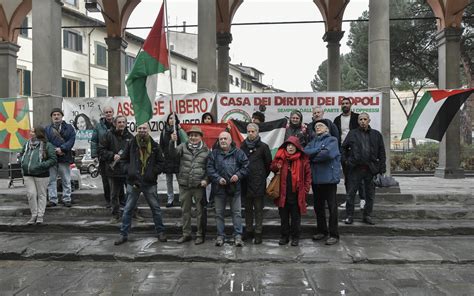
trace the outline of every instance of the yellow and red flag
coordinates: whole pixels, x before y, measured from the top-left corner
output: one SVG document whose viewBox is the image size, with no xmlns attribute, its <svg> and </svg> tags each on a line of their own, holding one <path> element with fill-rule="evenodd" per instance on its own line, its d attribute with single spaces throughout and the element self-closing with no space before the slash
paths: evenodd
<svg viewBox="0 0 474 296">
<path fill-rule="evenodd" d="M 29 116 L 28 99 L 17 98 L 19 99 L 0 99 L 0 151 L 15 152 L 20 152 L 24 144 L 29 138 L 30 123 Z"/>
</svg>

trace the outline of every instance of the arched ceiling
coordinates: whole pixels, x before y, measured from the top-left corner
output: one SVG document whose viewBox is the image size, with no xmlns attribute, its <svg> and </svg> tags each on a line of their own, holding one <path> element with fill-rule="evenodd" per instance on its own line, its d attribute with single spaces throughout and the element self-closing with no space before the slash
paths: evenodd
<svg viewBox="0 0 474 296">
<path fill-rule="evenodd" d="M 27 14 L 31 11 L 32 7 L 32 0 L 9 0 L 0 3 L 0 41 L 15 43 L 16 45 L 19 33 L 19 29 L 14 29 L 20 27 L 23 21 Z"/>
<path fill-rule="evenodd" d="M 106 24 L 107 33 L 108 37 L 123 37 L 124 29 L 127 25 L 130 16 L 134 9 L 142 0 L 98 0 L 98 2 L 102 8 L 102 13 L 104 20 Z"/>
<path fill-rule="evenodd" d="M 325 22 L 326 32 L 335 31 L 341 31 L 342 27 L 342 20 L 344 12 L 346 7 L 350 0 L 313 0 L 320 12 Z"/>
<path fill-rule="evenodd" d="M 232 20 L 236 12 L 239 7 L 243 2 L 243 0 L 216 0 L 216 29 L 217 33 L 230 33 Z"/>
<path fill-rule="evenodd" d="M 469 0 L 427 0 L 427 2 L 430 6 L 434 13 L 439 19 L 437 23 L 438 27 L 438 30 L 442 30 L 446 28 L 460 28 L 461 26 L 462 17 L 465 7 L 469 4 Z"/>
</svg>

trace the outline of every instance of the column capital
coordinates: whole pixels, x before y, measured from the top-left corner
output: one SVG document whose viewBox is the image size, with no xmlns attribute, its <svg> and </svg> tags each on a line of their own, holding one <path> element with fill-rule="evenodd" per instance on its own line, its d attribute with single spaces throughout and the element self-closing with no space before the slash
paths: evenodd
<svg viewBox="0 0 474 296">
<path fill-rule="evenodd" d="M 107 37 L 105 38 L 104 38 L 109 50 L 124 50 L 127 48 L 128 44 L 125 40 L 124 38 L 118 37 Z"/>
<path fill-rule="evenodd" d="M 10 55 L 15 57 L 16 59 L 17 55 L 18 50 L 19 52 L 20 46 L 14 43 L 10 42 L 1 41 L 0 44 L 0 55 Z"/>
<path fill-rule="evenodd" d="M 216 35 L 217 39 L 216 39 L 218 46 L 228 46 L 232 41 L 232 34 L 229 32 L 218 32 Z"/>
<path fill-rule="evenodd" d="M 462 34 L 464 29 L 460 28 L 449 27 L 444 29 L 443 29 L 436 34 L 435 38 L 437 42 L 438 47 L 442 45 L 447 42 L 460 42 Z"/>
<path fill-rule="evenodd" d="M 343 36 L 345 32 L 343 31 L 327 31 L 323 36 L 323 40 L 324 42 L 333 43 L 339 43 Z"/>
</svg>

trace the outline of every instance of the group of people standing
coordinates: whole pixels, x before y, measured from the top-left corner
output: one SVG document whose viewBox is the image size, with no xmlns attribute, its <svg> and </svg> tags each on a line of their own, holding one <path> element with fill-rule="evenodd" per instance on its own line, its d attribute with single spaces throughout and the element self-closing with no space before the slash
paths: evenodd
<svg viewBox="0 0 474 296">
<path fill-rule="evenodd" d="M 363 183 L 366 199 L 362 222 L 374 224 L 371 215 L 373 207 L 374 193 L 373 176 L 379 173 L 385 173 L 385 150 L 381 134 L 370 127 L 370 116 L 366 113 L 357 114 L 351 111 L 351 100 L 345 97 L 342 101 L 342 113 L 333 122 L 324 118 L 324 109 L 318 106 L 313 109 L 313 121 L 307 125 L 303 123 L 302 113 L 297 110 L 291 112 L 285 135 L 284 143 L 279 147 L 273 159 L 269 147 L 259 136 L 260 128 L 265 121 L 264 114 L 258 111 L 253 114 L 251 123 L 247 124 L 247 137 L 238 149 L 227 129 L 221 132 L 214 147 L 207 147 L 203 140 L 204 134 L 199 126 L 193 126 L 187 131 L 188 141 L 181 143 L 177 133 L 179 120 L 175 114 L 169 114 L 158 144 L 150 136 L 148 123 L 140 124 L 136 136 L 127 131 L 127 119 L 123 116 L 114 116 L 114 109 L 106 106 L 103 110 L 104 116 L 95 127 L 91 142 L 91 155 L 99 159 L 99 166 L 103 184 L 105 201 L 111 208 L 113 222 L 118 223 L 121 219 L 120 237 L 114 244 L 119 245 L 127 241 L 132 219 L 137 213 L 136 209 L 139 196 L 143 194 L 152 211 L 155 228 L 159 241 L 167 241 L 157 194 L 157 175 L 166 173 L 167 187 L 167 207 L 174 206 L 173 174 L 177 177 L 182 215 L 182 235 L 177 242 L 184 243 L 192 240 L 191 209 L 194 202 L 197 212 L 197 232 L 193 243 L 201 244 L 205 241 L 207 214 L 206 204 L 210 195 L 215 207 L 217 234 L 215 245 L 222 246 L 226 240 L 224 219 L 226 204 L 230 203 L 232 217 L 234 244 L 243 247 L 244 241 L 253 239 L 254 244 L 262 244 L 264 199 L 268 175 L 273 171 L 280 179 L 280 195 L 274 202 L 278 207 L 281 223 L 280 245 L 299 246 L 301 215 L 307 212 L 307 194 L 312 187 L 317 224 L 314 240 L 325 240 L 326 245 L 333 245 L 339 241 L 336 193 L 342 170 L 344 176 L 347 194 L 345 224 L 352 224 L 354 215 L 354 198 Z M 74 144 L 74 128 L 62 120 L 63 112 L 56 107 L 51 113 L 52 124 L 44 128 L 38 126 L 31 130 L 31 139 L 26 143 L 22 153 L 22 166 L 26 186 L 35 190 L 28 189 L 28 198 L 32 215 L 29 224 L 42 223 L 46 201 L 45 187 L 49 180 L 49 206 L 57 206 L 56 179 L 60 173 L 63 183 L 63 204 L 68 207 L 71 203 L 70 173 L 69 165 L 72 161 L 71 149 Z M 212 115 L 206 112 L 201 119 L 203 123 L 214 123 Z M 245 204 L 245 229 L 242 224 L 241 208 L 243 199 Z M 326 218 L 326 204 L 329 211 L 329 224 Z"/>
</svg>

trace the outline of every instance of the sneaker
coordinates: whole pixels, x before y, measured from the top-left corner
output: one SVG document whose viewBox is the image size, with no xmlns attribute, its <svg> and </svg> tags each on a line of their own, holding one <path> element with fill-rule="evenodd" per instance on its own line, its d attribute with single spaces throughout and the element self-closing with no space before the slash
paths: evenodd
<svg viewBox="0 0 474 296">
<path fill-rule="evenodd" d="M 161 242 L 167 242 L 167 238 L 164 232 L 162 232 L 158 234 L 158 240 Z"/>
<path fill-rule="evenodd" d="M 65 203 L 64 201 L 64 206 L 67 207 L 71 207 L 71 201 L 66 201 Z"/>
<path fill-rule="evenodd" d="M 120 223 L 120 218 L 119 216 L 115 216 L 111 218 L 110 223 L 112 224 L 116 224 Z"/>
<path fill-rule="evenodd" d="M 366 201 L 362 199 L 360 201 L 360 210 L 364 210 L 365 209 Z"/>
<path fill-rule="evenodd" d="M 114 245 L 120 245 L 128 241 L 128 238 L 124 236 L 120 236 L 120 238 L 114 242 Z"/>
<path fill-rule="evenodd" d="M 280 245 L 284 245 L 288 244 L 289 240 L 289 238 L 287 237 L 281 237 L 279 240 L 278 244 Z"/>
<path fill-rule="evenodd" d="M 344 220 L 345 225 L 346 224 L 353 224 L 353 217 L 350 216 L 348 217 Z"/>
<path fill-rule="evenodd" d="M 200 236 L 196 237 L 194 244 L 197 245 L 203 244 L 204 242 L 204 238 Z"/>
<path fill-rule="evenodd" d="M 346 202 L 342 203 L 341 206 L 340 204 L 338 208 L 341 209 L 346 209 Z"/>
<path fill-rule="evenodd" d="M 142 222 L 141 223 L 145 222 L 145 218 L 141 216 L 137 213 L 134 213 L 132 217 L 134 219 L 138 222 Z"/>
<path fill-rule="evenodd" d="M 44 222 L 43 217 L 44 216 L 38 216 L 36 219 L 36 224 L 42 224 Z"/>
<path fill-rule="evenodd" d="M 244 246 L 244 242 L 242 240 L 241 236 L 236 236 L 235 239 L 235 246 L 238 247 L 242 247 Z"/>
<path fill-rule="evenodd" d="M 215 246 L 219 246 L 217 247 L 223 246 L 224 242 L 224 238 L 222 236 L 218 236 L 216 239 L 215 244 Z"/>
<path fill-rule="evenodd" d="M 32 216 L 27 222 L 26 224 L 28 225 L 32 225 L 36 223 L 37 218 L 36 216 Z"/>
<path fill-rule="evenodd" d="M 57 205 L 57 203 L 50 201 L 49 201 L 47 205 L 47 207 L 56 207 Z"/>
<path fill-rule="evenodd" d="M 337 243 L 338 243 L 339 239 L 334 237 L 330 237 L 330 238 L 326 240 L 325 244 L 328 245 L 333 245 Z"/>
<path fill-rule="evenodd" d="M 371 217 L 370 216 L 366 216 L 363 218 L 363 222 L 370 225 L 375 225 L 375 223 L 373 222 Z"/>
<path fill-rule="evenodd" d="M 192 237 L 190 236 L 184 236 L 180 237 L 177 241 L 178 244 L 181 244 L 192 240 Z"/>
<path fill-rule="evenodd" d="M 317 233 L 319 234 L 313 235 L 312 240 L 317 241 L 322 240 L 327 238 L 327 235 L 321 233 Z"/>
<path fill-rule="evenodd" d="M 299 244 L 299 239 L 297 238 L 293 238 L 291 242 L 291 246 L 298 246 Z"/>
</svg>

